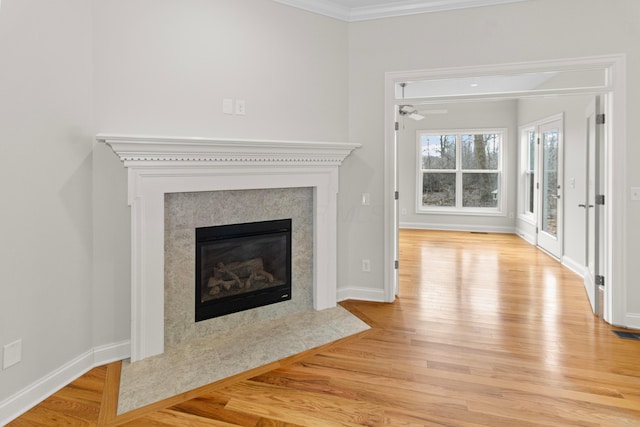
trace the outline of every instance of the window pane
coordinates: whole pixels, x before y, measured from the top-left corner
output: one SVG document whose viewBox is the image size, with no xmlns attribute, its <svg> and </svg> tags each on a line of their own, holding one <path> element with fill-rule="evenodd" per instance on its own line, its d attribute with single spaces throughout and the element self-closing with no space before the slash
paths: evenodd
<svg viewBox="0 0 640 427">
<path fill-rule="evenodd" d="M 498 199 L 500 196 L 498 192 L 498 173 L 463 173 L 463 207 L 470 207 L 493 208 L 498 207 Z"/>
<path fill-rule="evenodd" d="M 421 135 L 421 147 L 422 169 L 456 169 L 456 139 L 455 135 Z"/>
<path fill-rule="evenodd" d="M 536 143 L 535 138 L 535 132 L 533 131 L 529 131 L 529 171 L 533 172 L 535 167 L 535 147 Z"/>
<path fill-rule="evenodd" d="M 543 133 L 542 141 L 543 143 L 543 171 L 541 177 L 543 181 L 542 189 L 543 193 L 542 202 L 542 210 L 543 214 L 542 223 L 542 230 L 556 237 L 557 229 L 557 207 L 558 177 L 557 173 L 558 161 L 558 142 L 559 130 L 551 130 Z"/>
<path fill-rule="evenodd" d="M 422 204 L 424 206 L 437 206 L 454 207 L 456 204 L 456 173 L 423 173 L 423 181 Z"/>
<path fill-rule="evenodd" d="M 468 134 L 462 136 L 461 146 L 462 170 L 498 170 L 500 151 L 501 135 L 497 134 Z"/>
<path fill-rule="evenodd" d="M 536 140 L 536 134 L 534 130 L 529 130 L 527 134 L 527 143 L 528 145 L 526 154 L 527 158 L 527 169 L 525 173 L 526 176 L 525 191 L 526 212 L 534 214 L 535 190 L 535 162 Z"/>
<path fill-rule="evenodd" d="M 528 174 L 527 175 L 527 189 L 528 195 L 527 193 L 528 207 L 528 212 L 533 214 L 534 212 L 534 203 L 535 179 L 535 175 L 534 173 L 530 173 Z"/>
</svg>

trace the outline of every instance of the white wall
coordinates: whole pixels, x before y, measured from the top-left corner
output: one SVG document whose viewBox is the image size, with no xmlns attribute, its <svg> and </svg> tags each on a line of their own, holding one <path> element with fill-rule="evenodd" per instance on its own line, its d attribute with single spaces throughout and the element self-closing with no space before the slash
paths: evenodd
<svg viewBox="0 0 640 427">
<path fill-rule="evenodd" d="M 640 186 L 640 169 L 634 165 L 640 158 L 640 145 L 633 143 L 633 118 L 640 116 L 640 82 L 635 76 L 640 75 L 640 25 L 640 3 L 635 0 L 621 0 L 607 3 L 597 0 L 538 0 L 520 3 L 353 23 L 349 27 L 349 135 L 352 142 L 362 143 L 363 147 L 347 159 L 340 175 L 344 190 L 340 194 L 341 217 L 339 243 L 341 250 L 340 259 L 347 260 L 339 268 L 341 283 L 354 289 L 366 289 L 373 294 L 381 294 L 383 287 L 383 255 L 384 121 L 384 84 L 385 72 L 469 66 L 627 53 L 627 114 L 628 118 L 627 164 L 618 166 L 626 169 L 627 186 L 615 190 L 627 201 L 625 240 L 621 242 L 628 262 L 623 261 L 627 288 L 626 320 L 634 320 L 640 325 L 640 286 L 635 278 L 640 277 L 640 264 L 633 262 L 640 250 L 640 224 L 633 219 L 640 217 L 640 202 L 628 202 L 628 186 Z M 372 273 L 361 273 L 360 258 L 369 258 L 372 262 Z M 362 191 L 371 193 L 372 206 L 361 206 L 359 202 Z"/>
<path fill-rule="evenodd" d="M 516 159 L 517 151 L 517 100 L 512 100 L 501 101 L 465 102 L 461 103 L 423 106 L 418 109 L 433 110 L 446 110 L 447 114 L 427 115 L 420 121 L 401 118 L 398 138 L 399 189 L 400 193 L 399 204 L 401 209 L 406 209 L 406 214 L 400 216 L 400 227 L 409 228 L 430 228 L 454 230 L 501 232 L 514 232 L 515 224 L 517 163 Z M 505 155 L 503 167 L 506 178 L 506 189 L 501 190 L 505 197 L 503 214 L 496 216 L 434 214 L 416 213 L 417 201 L 416 179 L 417 157 L 416 132 L 424 130 L 446 130 L 485 129 L 488 128 L 496 129 L 501 128 L 507 129 L 503 148 Z M 510 218 L 509 213 L 513 214 Z"/>
<path fill-rule="evenodd" d="M 8 398 L 92 349 L 92 299 L 91 294 L 92 266 L 92 151 L 94 144 L 92 121 L 92 88 L 91 3 L 84 0 L 3 0 L 0 9 L 0 179 L 2 195 L 0 215 L 0 346 L 22 339 L 22 362 L 0 372 L 0 423 L 16 409 Z"/>
<path fill-rule="evenodd" d="M 98 131 L 138 134 L 270 139 L 345 141 L 347 137 L 346 99 L 347 85 L 347 24 L 267 0 L 111 0 L 97 2 L 95 35 L 97 122 Z M 237 116 L 221 114 L 223 97 L 246 100 L 246 116 Z"/>
</svg>

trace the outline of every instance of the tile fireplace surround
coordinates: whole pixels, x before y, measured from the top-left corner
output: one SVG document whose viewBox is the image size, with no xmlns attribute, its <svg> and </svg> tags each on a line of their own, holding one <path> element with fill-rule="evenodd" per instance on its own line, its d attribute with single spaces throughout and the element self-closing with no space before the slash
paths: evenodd
<svg viewBox="0 0 640 427">
<path fill-rule="evenodd" d="M 164 352 L 164 230 L 165 194 L 214 191 L 308 187 L 313 189 L 313 254 L 313 307 L 317 310 L 335 307 L 337 302 L 337 250 L 337 200 L 339 165 L 359 144 L 334 142 L 280 141 L 132 136 L 99 134 L 97 140 L 110 146 L 128 169 L 128 202 L 131 207 L 132 228 L 131 361 L 135 362 Z"/>
</svg>

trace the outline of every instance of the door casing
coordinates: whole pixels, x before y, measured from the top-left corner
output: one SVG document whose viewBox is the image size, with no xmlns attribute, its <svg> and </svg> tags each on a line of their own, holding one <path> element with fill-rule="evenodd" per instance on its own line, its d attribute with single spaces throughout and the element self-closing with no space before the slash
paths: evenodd
<svg viewBox="0 0 640 427">
<path fill-rule="evenodd" d="M 397 157 L 395 153 L 395 116 L 400 100 L 396 99 L 395 86 L 399 83 L 414 80 L 444 79 L 531 72 L 590 69 L 598 68 L 606 70 L 608 79 L 606 88 L 595 93 L 605 93 L 608 117 L 615 117 L 605 136 L 607 143 L 604 153 L 605 191 L 608 195 L 608 203 L 604 208 L 606 215 L 603 246 L 607 277 L 605 320 L 615 325 L 627 326 L 633 323 L 632 317 L 626 315 L 625 297 L 626 291 L 626 274 L 625 229 L 627 218 L 625 207 L 626 169 L 626 54 L 600 56 L 541 61 L 495 64 L 491 65 L 392 72 L 385 73 L 385 174 L 384 197 L 384 299 L 391 303 L 395 298 L 396 288 L 395 249 L 398 238 L 394 181 L 397 173 Z M 504 94 L 487 94 L 472 99 L 505 99 L 514 95 Z M 594 94 L 592 90 L 572 89 L 557 92 L 568 93 Z M 447 102 L 446 98 L 429 100 Z M 456 102 L 465 99 L 456 96 Z M 519 92 L 518 97 L 527 95 Z"/>
</svg>

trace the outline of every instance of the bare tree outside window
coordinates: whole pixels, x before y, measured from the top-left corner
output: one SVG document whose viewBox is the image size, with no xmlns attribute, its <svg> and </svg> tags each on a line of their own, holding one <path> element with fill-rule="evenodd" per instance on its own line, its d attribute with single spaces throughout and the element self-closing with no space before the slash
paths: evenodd
<svg viewBox="0 0 640 427">
<path fill-rule="evenodd" d="M 499 207 L 502 146 L 503 132 L 463 132 L 459 133 L 420 134 L 421 178 L 421 204 L 423 208 L 449 207 L 458 209 L 471 208 L 495 208 Z"/>
<path fill-rule="evenodd" d="M 422 204 L 428 206 L 437 206 L 456 207 L 456 135 L 425 135 L 421 141 L 421 149 L 422 169 L 429 172 L 423 172 L 422 183 Z"/>
</svg>

